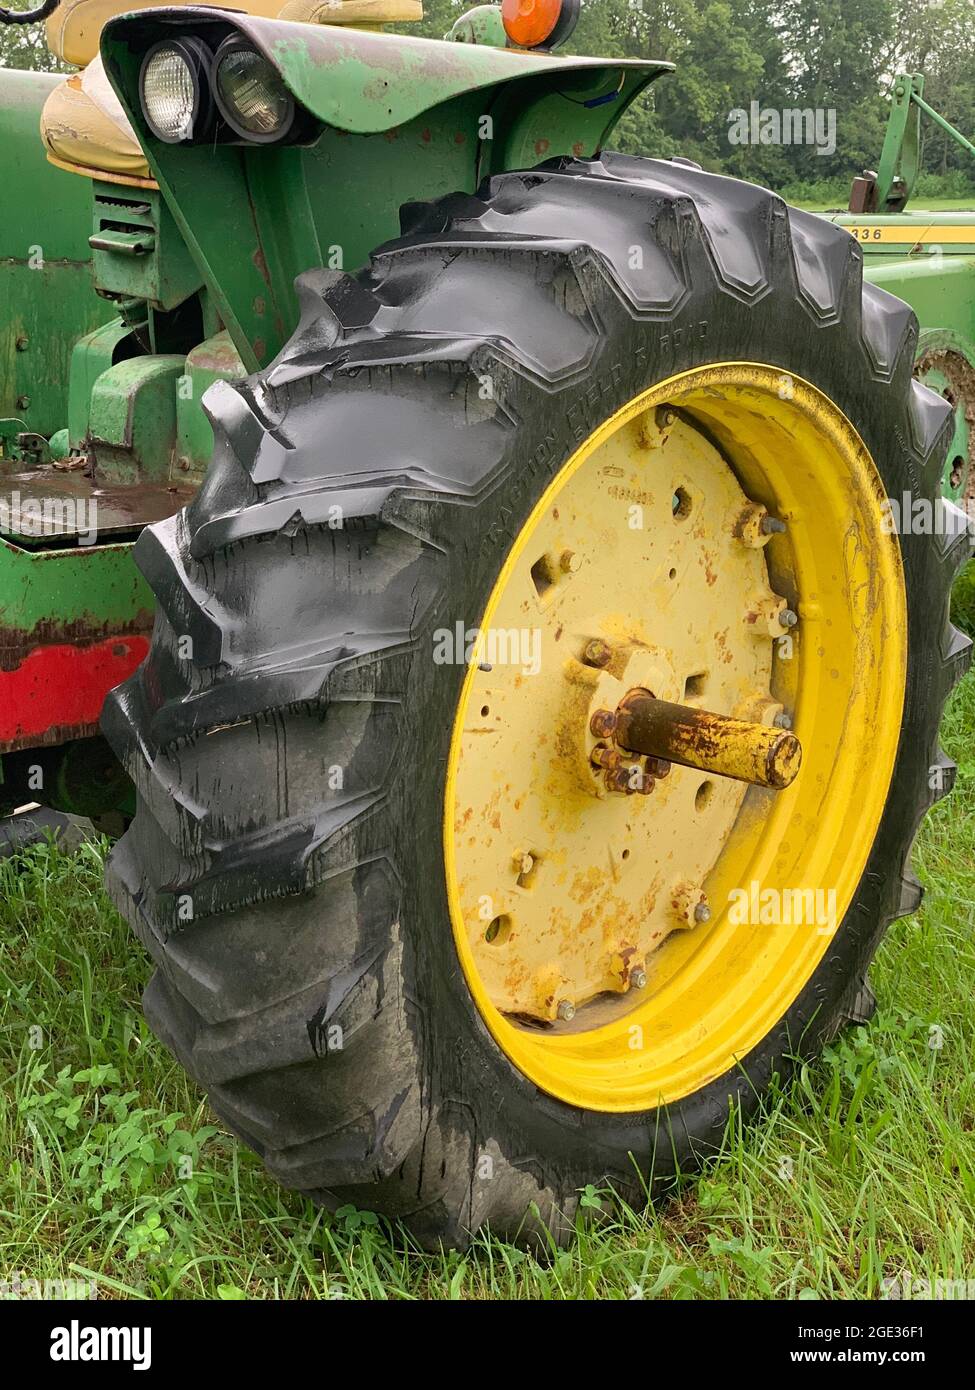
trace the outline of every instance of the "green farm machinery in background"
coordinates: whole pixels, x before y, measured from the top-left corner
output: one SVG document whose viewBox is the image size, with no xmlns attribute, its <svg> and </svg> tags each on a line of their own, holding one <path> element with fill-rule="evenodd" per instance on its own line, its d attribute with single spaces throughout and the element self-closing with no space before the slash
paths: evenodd
<svg viewBox="0 0 975 1390">
<path fill-rule="evenodd" d="M 462 15 L 442 43 L 383 31 L 422 16 L 419 0 L 294 0 L 154 8 L 138 0 L 51 0 L 30 14 L 0 10 L 5 24 L 41 20 L 69 75 L 0 72 L 0 790 L 7 843 L 44 822 L 37 808 L 86 816 L 116 833 L 108 887 L 157 966 L 144 998 L 150 1023 L 276 1178 L 328 1205 L 355 1202 L 404 1221 L 423 1243 L 464 1242 L 483 1224 L 516 1237 L 571 1230 L 580 1189 L 607 1184 L 638 1201 L 719 1144 L 730 1098 L 751 1113 L 775 1078 L 872 1007 L 866 969 L 886 926 L 920 901 L 908 854 L 921 814 L 953 781 L 936 737 L 944 699 L 967 663 L 967 645 L 947 616 L 952 579 L 969 555 L 970 434 L 975 408 L 975 215 L 906 211 L 920 159 L 921 78 L 898 78 L 880 172 L 857 179 L 849 214 L 817 217 L 688 161 L 607 154 L 619 117 L 671 63 L 561 56 L 579 0 L 509 0 Z"/>
<path fill-rule="evenodd" d="M 923 74 L 900 74 L 894 79 L 887 131 L 877 171 L 867 171 L 853 183 L 848 215 L 835 218 L 861 243 L 870 280 L 911 304 L 921 324 L 917 366 L 918 378 L 954 405 L 956 429 L 948 451 L 943 482 L 946 495 L 958 501 L 966 496 L 972 461 L 972 430 L 975 425 L 975 318 L 972 289 L 975 266 L 975 211 L 941 212 L 907 211 L 922 164 L 924 118 L 935 124 L 974 157 L 975 146 L 925 101 Z"/>
</svg>

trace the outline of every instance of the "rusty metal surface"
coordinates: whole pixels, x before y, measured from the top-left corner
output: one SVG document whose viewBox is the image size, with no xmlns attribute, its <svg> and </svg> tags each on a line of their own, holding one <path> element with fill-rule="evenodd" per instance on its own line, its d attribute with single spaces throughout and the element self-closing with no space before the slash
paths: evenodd
<svg viewBox="0 0 975 1390">
<path fill-rule="evenodd" d="M 190 501 L 196 488 L 161 482 L 100 486 L 82 470 L 68 470 L 49 466 L 0 475 L 0 533 L 19 545 L 32 546 L 73 541 L 91 545 L 108 536 L 133 535 L 147 525 L 169 516 Z"/>
<path fill-rule="evenodd" d="M 789 786 L 799 771 L 802 745 L 792 732 L 729 717 L 693 707 L 657 699 L 646 690 L 630 690 L 616 710 L 615 738 L 621 748 L 747 783 L 777 789 Z"/>
<path fill-rule="evenodd" d="M 915 364 L 914 374 L 921 381 L 928 372 L 939 372 L 944 376 L 950 392 L 949 401 L 956 410 L 961 410 L 968 429 L 967 447 L 964 459 L 964 471 L 958 476 L 950 475 L 946 481 L 952 490 L 960 490 L 965 502 L 975 499 L 975 369 L 959 351 L 939 347 L 930 349 L 919 356 Z"/>
</svg>

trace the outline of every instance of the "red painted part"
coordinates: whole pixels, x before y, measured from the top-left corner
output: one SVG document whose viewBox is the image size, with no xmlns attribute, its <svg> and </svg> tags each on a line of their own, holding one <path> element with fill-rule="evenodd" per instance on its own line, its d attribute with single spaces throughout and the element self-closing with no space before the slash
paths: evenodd
<svg viewBox="0 0 975 1390">
<path fill-rule="evenodd" d="M 0 671 L 0 745 L 30 746 L 44 741 L 44 735 L 51 729 L 68 730 L 96 726 L 106 696 L 111 689 L 129 676 L 142 661 L 148 649 L 148 639 L 141 634 L 110 638 L 84 647 L 69 644 L 47 645 L 34 648 L 14 670 Z"/>
</svg>

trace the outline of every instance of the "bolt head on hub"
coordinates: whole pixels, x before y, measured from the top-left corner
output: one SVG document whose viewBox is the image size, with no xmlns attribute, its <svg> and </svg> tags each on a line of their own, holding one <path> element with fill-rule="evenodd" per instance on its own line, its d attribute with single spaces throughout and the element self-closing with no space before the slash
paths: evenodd
<svg viewBox="0 0 975 1390">
<path fill-rule="evenodd" d="M 604 781 L 607 791 L 612 792 L 625 793 L 636 789 L 631 787 L 629 770 L 623 766 L 610 767 L 606 772 Z"/>
<path fill-rule="evenodd" d="M 612 654 L 611 649 L 605 641 L 597 638 L 587 642 L 583 652 L 583 662 L 593 667 L 602 668 L 608 665 Z"/>
<path fill-rule="evenodd" d="M 779 623 L 784 628 L 793 628 L 798 622 L 798 615 L 791 609 L 785 608 L 779 614 Z"/>
<path fill-rule="evenodd" d="M 696 923 L 702 924 L 708 922 L 711 917 L 711 911 L 707 902 L 701 901 L 696 906 L 694 910 L 694 919 Z"/>
<path fill-rule="evenodd" d="M 569 999 L 564 999 L 558 1002 L 557 1011 L 557 1017 L 560 1022 L 570 1022 L 574 1019 L 576 1011 L 575 1005 Z"/>
<path fill-rule="evenodd" d="M 591 763 L 595 768 L 614 769 L 621 767 L 622 754 L 615 748 L 611 748 L 603 744 L 599 744 L 594 747 L 590 756 Z"/>
<path fill-rule="evenodd" d="M 630 987 L 641 990 L 646 987 L 648 979 L 646 970 L 641 967 L 630 970 L 629 979 Z"/>
<path fill-rule="evenodd" d="M 614 711 L 603 709 L 594 711 L 590 721 L 590 731 L 596 738 L 608 738 L 614 733 L 617 722 L 617 717 Z"/>
</svg>

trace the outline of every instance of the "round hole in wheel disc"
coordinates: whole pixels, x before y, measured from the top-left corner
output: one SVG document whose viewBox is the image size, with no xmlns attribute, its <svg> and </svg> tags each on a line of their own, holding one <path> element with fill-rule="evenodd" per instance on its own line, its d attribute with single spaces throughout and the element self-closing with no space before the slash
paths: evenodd
<svg viewBox="0 0 975 1390">
<path fill-rule="evenodd" d="M 706 781 L 699 786 L 695 795 L 695 809 L 702 813 L 707 807 L 714 789 L 714 783 Z"/>
<path fill-rule="evenodd" d="M 906 610 L 898 540 L 884 526 L 884 490 L 872 459 L 842 411 L 812 386 L 794 377 L 784 400 L 779 368 L 733 363 L 693 370 L 648 390 L 603 424 L 564 465 L 517 535 L 480 618 L 481 630 L 538 630 L 541 660 L 531 675 L 517 664 L 468 669 L 452 732 L 444 810 L 445 863 L 453 933 L 469 988 L 495 1039 L 515 1065 L 543 1089 L 575 1105 L 610 1111 L 641 1110 L 687 1095 L 736 1064 L 782 1017 L 819 964 L 856 888 L 881 817 L 896 753 L 906 670 Z M 708 672 L 701 708 L 770 725 L 787 708 L 803 748 L 802 770 L 789 789 L 773 792 L 675 765 L 647 796 L 606 793 L 590 762 L 589 718 L 637 685 L 676 703 Z M 771 923 L 753 908 L 767 890 L 782 904 L 830 903 L 831 913 Z M 540 593 L 531 572 L 539 557 L 571 551 L 583 563 Z M 788 524 L 768 545 L 740 523 L 758 505 Z M 665 400 L 680 409 L 663 448 L 654 445 L 654 409 Z M 485 942 L 484 904 L 513 923 L 503 941 Z M 597 669 L 580 658 L 594 637 L 609 643 L 613 659 Z M 518 881 L 517 853 L 528 844 L 538 856 L 529 887 Z M 489 704 L 496 729 L 489 756 L 479 735 L 480 707 Z M 799 625 L 785 634 L 776 616 L 783 603 L 799 612 Z M 643 527 L 633 527 L 628 499 L 643 496 Z M 711 910 L 706 922 L 694 918 L 703 893 Z M 575 1004 L 572 1021 L 559 1022 L 559 1004 Z M 630 988 L 630 975 L 646 972 L 644 988 Z M 704 806 L 697 805 L 703 780 L 712 787 Z"/>
</svg>

